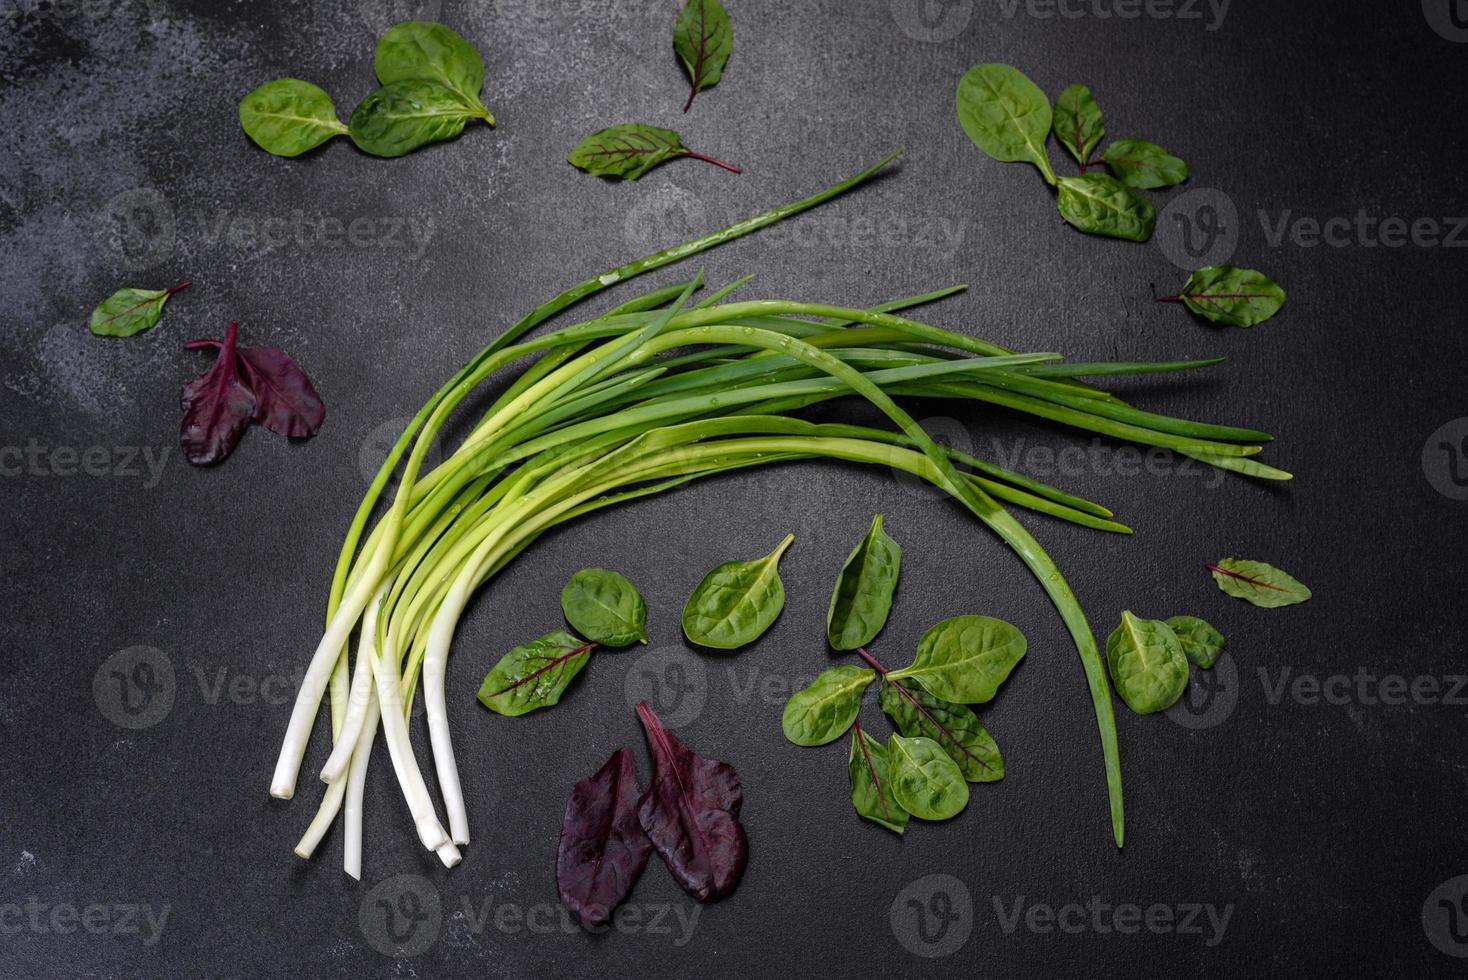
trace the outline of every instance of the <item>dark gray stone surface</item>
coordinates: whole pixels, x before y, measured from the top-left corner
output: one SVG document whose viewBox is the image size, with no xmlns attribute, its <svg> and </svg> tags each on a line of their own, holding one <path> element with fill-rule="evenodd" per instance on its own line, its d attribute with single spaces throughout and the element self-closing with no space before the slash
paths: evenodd
<svg viewBox="0 0 1468 980">
<path fill-rule="evenodd" d="M 1417 3 L 866 2 L 730 3 L 738 32 L 726 80 L 682 116 L 683 78 L 667 42 L 674 0 L 434 2 L 487 56 L 486 100 L 501 122 L 395 162 L 366 158 L 342 140 L 298 161 L 265 156 L 238 130 L 237 100 L 265 79 L 294 74 L 326 86 L 344 113 L 371 88 L 374 38 L 417 7 L 392 3 L 10 2 L 0 34 L 0 568 L 0 977 L 887 975 L 1447 975 L 1468 951 L 1463 801 L 1465 515 L 1463 260 L 1465 45 L 1446 0 Z M 1127 387 L 1147 408 L 1262 427 L 1280 437 L 1264 458 L 1299 474 L 1285 489 L 1214 477 L 1168 459 L 1126 475 L 1120 447 L 970 406 L 920 405 L 934 429 L 1110 504 L 1138 533 L 1123 539 L 1026 518 L 1062 565 L 1103 638 L 1120 612 L 1202 614 L 1230 638 L 1209 728 L 1119 713 L 1130 817 L 1125 851 L 1111 846 L 1094 725 L 1074 651 L 1039 589 L 1002 545 L 945 501 L 878 472 L 825 463 L 750 472 L 619 509 L 549 535 L 478 597 L 450 661 L 450 708 L 476 839 L 452 873 L 419 849 L 380 745 L 368 794 L 366 874 L 360 886 L 341 874 L 339 832 L 306 864 L 290 851 L 313 811 L 326 738 L 320 725 L 294 803 L 265 794 L 292 684 L 315 642 L 337 544 L 385 439 L 468 355 L 522 312 L 584 275 L 827 184 L 903 146 L 900 172 L 799 221 L 708 255 L 713 280 L 758 272 L 749 294 L 865 303 L 963 280 L 973 287 L 930 318 L 1021 349 L 1058 349 L 1083 359 L 1227 355 L 1209 375 Z M 1006 752 L 1008 777 L 979 787 L 962 818 L 893 837 L 855 819 L 846 800 L 844 747 L 798 751 L 779 737 L 784 694 L 827 663 L 821 620 L 833 571 L 878 508 L 909 557 L 898 604 L 877 652 L 899 662 L 938 617 L 980 611 L 1011 619 L 1031 640 L 1028 659 L 984 716 Z M 657 664 L 677 666 L 703 703 L 677 730 L 691 746 L 735 764 L 744 778 L 752 861 L 733 898 L 696 908 L 653 861 L 617 934 L 587 937 L 558 917 L 552 867 L 567 789 L 625 743 L 648 765 L 629 700 Z M 1077 79 L 1093 86 L 1114 135 L 1154 138 L 1193 164 L 1187 189 L 1158 194 L 1162 233 L 1146 247 L 1084 238 L 1062 225 L 1033 171 L 985 159 L 954 124 L 951 92 L 968 65 L 993 59 L 1021 66 L 1051 94 Z M 253 430 L 225 466 L 197 472 L 177 453 L 178 387 L 207 364 L 181 341 L 218 332 L 235 318 L 249 341 L 281 344 L 312 374 L 329 407 L 322 434 L 300 446 Z M 516 721 L 490 716 L 473 701 L 478 680 L 503 649 L 558 625 L 558 587 L 585 564 L 615 565 L 642 586 L 652 612 L 653 650 L 599 655 L 561 707 Z M 733 657 L 683 649 L 675 611 L 705 568 L 766 551 L 788 530 L 800 538 L 783 565 L 790 604 L 762 643 Z M 1292 299 L 1280 319 L 1251 331 L 1213 330 L 1150 297 L 1183 281 L 1178 213 L 1224 229 L 1218 248 L 1284 282 Z M 747 167 L 739 177 L 686 160 L 633 184 L 605 185 L 564 165 L 567 148 L 595 127 L 630 118 L 679 127 L 690 145 Z M 1200 566 L 1227 553 L 1275 561 L 1316 588 L 1309 605 L 1265 612 L 1221 596 Z M 122 342 L 88 335 L 89 309 L 121 284 L 160 286 L 195 279 L 153 332 Z M 141 716 L 120 712 L 114 669 L 155 668 Z M 425 922 L 396 921 L 416 957 L 384 956 L 386 913 L 417 908 Z M 1309 223 L 1334 220 L 1343 238 L 1309 246 Z M 1406 245 L 1381 218 L 1423 223 Z"/>
</svg>

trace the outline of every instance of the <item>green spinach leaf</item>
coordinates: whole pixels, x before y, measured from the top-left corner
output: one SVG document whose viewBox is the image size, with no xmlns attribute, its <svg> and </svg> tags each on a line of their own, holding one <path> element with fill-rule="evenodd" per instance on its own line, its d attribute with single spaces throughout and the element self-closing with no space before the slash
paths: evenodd
<svg viewBox="0 0 1468 980">
<path fill-rule="evenodd" d="M 742 172 L 740 168 L 689 149 L 683 145 L 678 132 L 641 123 L 626 123 L 608 127 L 582 140 L 567 157 L 569 163 L 593 175 L 636 180 L 658 165 L 675 158 L 686 157 L 711 163 L 735 173 Z"/>
<path fill-rule="evenodd" d="M 688 0 L 675 23 L 674 47 L 689 76 L 691 89 L 682 111 L 688 112 L 697 94 L 719 82 L 732 50 L 732 25 L 726 10 L 718 0 Z"/>
<path fill-rule="evenodd" d="M 843 665 L 822 672 L 811 685 L 794 694 L 787 702 L 782 717 L 783 732 L 789 741 L 800 746 L 820 746 L 836 740 L 848 730 L 859 714 L 863 692 L 876 676 L 875 671 L 851 665 Z"/>
<path fill-rule="evenodd" d="M 1091 155 L 1104 137 L 1105 131 L 1102 113 L 1087 86 L 1077 84 L 1067 87 L 1056 100 L 1053 124 L 1053 131 L 1058 141 L 1067 149 L 1080 165 L 1082 174 L 1091 160 Z"/>
<path fill-rule="evenodd" d="M 910 814 L 897 803 L 892 791 L 889 754 L 886 746 L 865 732 L 858 721 L 853 731 L 848 763 L 851 788 L 850 794 L 853 805 L 859 815 L 899 834 L 904 833 Z"/>
<path fill-rule="evenodd" d="M 876 514 L 867 534 L 849 555 L 838 577 L 828 610 L 828 641 L 835 650 L 852 650 L 869 644 L 883 628 L 889 614 L 900 571 L 901 549 L 897 542 L 883 531 L 881 514 Z"/>
<path fill-rule="evenodd" d="M 392 83 L 369 94 L 354 110 L 349 127 L 351 137 L 357 146 L 365 152 L 380 157 L 399 157 L 430 143 L 450 139 L 459 135 L 473 114 L 452 91 L 435 82 L 419 80 L 406 80 Z"/>
<path fill-rule="evenodd" d="M 944 700 L 964 704 L 987 702 L 992 699 L 997 690 L 1026 652 L 1026 640 L 1019 630 L 1006 622 L 986 616 L 966 615 L 947 619 L 930 628 L 920 640 L 913 665 L 888 673 L 887 678 L 895 682 L 910 677 L 932 694 Z"/>
<path fill-rule="evenodd" d="M 1055 185 L 1056 179 L 1045 149 L 1053 118 L 1049 99 L 1027 76 L 1010 66 L 1002 64 L 981 64 L 973 67 L 962 78 L 956 91 L 956 109 L 960 125 L 975 145 L 991 157 L 1002 162 L 1028 161 L 1038 167 L 1049 184 Z"/>
<path fill-rule="evenodd" d="M 500 715 L 516 716 L 557 704 L 566 687 L 587 663 L 596 644 L 584 641 L 564 631 L 558 630 L 507 652 L 486 676 L 478 693 L 479 702 Z"/>
<path fill-rule="evenodd" d="M 1144 140 L 1122 139 L 1110 144 L 1101 157 L 1117 179 L 1127 186 L 1137 189 L 1154 189 L 1172 186 L 1184 182 L 1189 176 L 1187 164 L 1179 158 L 1168 154 L 1162 147 Z"/>
<path fill-rule="evenodd" d="M 1106 649 L 1110 673 L 1118 695 L 1137 714 L 1150 714 L 1170 708 L 1181 696 L 1188 680 L 1188 661 L 1176 636 L 1169 625 L 1160 621 L 1141 619 L 1124 610 L 1120 624 L 1107 640 Z"/>
<path fill-rule="evenodd" d="M 127 287 L 120 289 L 94 309 L 88 326 L 92 333 L 101 336 L 129 337 L 151 328 L 159 321 L 166 303 L 171 296 L 190 285 L 188 280 L 169 289 L 163 290 L 150 290 Z"/>
<path fill-rule="evenodd" d="M 880 689 L 879 700 L 882 709 L 905 737 L 928 737 L 940 746 L 958 766 L 966 780 L 972 782 L 990 782 L 1002 779 L 1004 774 L 1002 757 L 995 741 L 982 725 L 977 715 L 967 706 L 936 698 L 914 683 L 905 684 L 884 679 Z"/>
<path fill-rule="evenodd" d="M 1086 233 L 1140 242 L 1146 242 L 1153 233 L 1156 217 L 1155 208 L 1150 202 L 1111 176 L 1100 173 L 1090 173 L 1078 176 L 1059 177 L 1057 203 L 1061 216 L 1073 226 Z"/>
<path fill-rule="evenodd" d="M 1176 636 L 1186 657 L 1193 663 L 1204 669 L 1208 669 L 1213 667 L 1225 644 L 1225 639 L 1221 633 L 1201 618 L 1190 616 L 1175 616 L 1164 620 Z"/>
<path fill-rule="evenodd" d="M 1198 270 L 1192 274 L 1177 296 L 1160 297 L 1162 301 L 1181 302 L 1193 312 L 1213 322 L 1246 328 L 1254 326 L 1274 316 L 1284 304 L 1286 297 L 1284 290 L 1266 276 L 1256 270 L 1227 266 L 1209 266 Z"/>
<path fill-rule="evenodd" d="M 791 533 L 768 556 L 752 561 L 732 561 L 720 565 L 708 573 L 696 588 L 686 603 L 682 617 L 683 630 L 689 640 L 703 646 L 718 649 L 735 649 L 752 642 L 765 632 L 783 609 L 785 598 L 783 584 L 778 573 L 778 561 L 795 538 Z"/>
<path fill-rule="evenodd" d="M 943 820 L 955 816 L 966 806 L 969 796 L 968 786 L 958 766 L 935 741 L 925 737 L 908 738 L 894 733 L 889 742 L 888 752 L 893 794 L 898 803 L 912 815 L 925 820 Z"/>
<path fill-rule="evenodd" d="M 434 82 L 449 90 L 473 118 L 480 118 L 492 126 L 496 121 L 481 100 L 485 69 L 481 56 L 461 35 L 442 24 L 434 22 L 409 21 L 400 23 L 389 29 L 377 43 L 374 53 L 374 68 L 381 85 L 389 86 L 396 82 L 417 81 Z"/>
<path fill-rule="evenodd" d="M 646 644 L 646 606 L 640 593 L 628 579 L 616 572 L 597 567 L 576 572 L 568 581 L 561 595 L 561 605 L 566 619 L 574 629 L 592 641 L 604 646 L 623 647 L 639 642 Z"/>
<path fill-rule="evenodd" d="M 280 157 L 294 157 L 314 148 L 335 136 L 347 134 L 349 128 L 340 122 L 330 96 L 318 86 L 294 78 L 282 78 L 265 83 L 248 94 L 241 100 L 238 111 L 242 129 L 261 149 Z"/>
<path fill-rule="evenodd" d="M 1276 608 L 1304 602 L 1311 598 L 1311 590 L 1290 575 L 1263 562 L 1225 558 L 1214 564 L 1207 565 L 1220 589 L 1228 595 L 1245 600 L 1261 608 Z"/>
</svg>

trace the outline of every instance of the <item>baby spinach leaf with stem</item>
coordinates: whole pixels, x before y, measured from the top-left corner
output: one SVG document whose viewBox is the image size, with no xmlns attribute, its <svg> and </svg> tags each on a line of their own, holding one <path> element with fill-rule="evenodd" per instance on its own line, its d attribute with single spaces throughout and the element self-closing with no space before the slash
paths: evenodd
<svg viewBox="0 0 1468 980">
<path fill-rule="evenodd" d="M 876 677 L 874 670 L 850 665 L 842 665 L 822 672 L 811 685 L 792 695 L 785 706 L 782 718 L 782 728 L 787 739 L 796 745 L 807 746 L 824 745 L 841 737 L 852 725 L 859 713 L 864 691 Z"/>
<path fill-rule="evenodd" d="M 1063 219 L 1085 233 L 1139 242 L 1146 242 L 1154 232 L 1156 216 L 1155 207 L 1147 200 L 1111 176 L 1100 173 L 1088 173 L 1080 176 L 1067 176 L 1058 178 L 1057 205 Z"/>
<path fill-rule="evenodd" d="M 556 630 L 524 645 L 513 648 L 501 658 L 485 677 L 478 693 L 478 700 L 492 711 L 505 716 L 518 716 L 557 704 L 572 679 L 584 668 L 597 644 L 585 641 L 563 630 Z"/>
<path fill-rule="evenodd" d="M 714 900 L 732 892 L 744 871 L 748 855 L 747 836 L 739 820 L 743 793 L 737 772 L 726 763 L 699 756 L 671 735 L 644 701 L 635 707 L 643 724 L 654 769 L 652 780 L 638 802 L 638 815 L 641 826 L 681 887 L 700 901 Z"/>
<path fill-rule="evenodd" d="M 591 568 L 578 571 L 569 579 L 561 594 L 561 604 L 564 615 L 572 627 L 595 643 L 606 646 L 623 647 L 638 643 L 647 644 L 645 602 L 636 587 L 624 576 L 606 569 Z"/>
<path fill-rule="evenodd" d="M 941 699 L 962 704 L 988 702 L 1026 653 L 1026 640 L 1020 631 L 1006 622 L 987 616 L 966 615 L 946 619 L 930 628 L 920 640 L 913 664 L 906 668 L 889 672 L 887 678 L 894 681 L 910 678 Z"/>
<path fill-rule="evenodd" d="M 1221 633 L 1201 618 L 1190 616 L 1175 616 L 1164 620 L 1176 636 L 1186 657 L 1193 663 L 1204 669 L 1208 669 L 1213 667 L 1225 644 L 1225 639 Z"/>
<path fill-rule="evenodd" d="M 348 127 L 340 122 L 330 96 L 316 85 L 294 78 L 283 78 L 268 82 L 249 93 L 241 101 L 238 112 L 242 128 L 260 148 L 276 156 L 295 157 L 320 145 L 335 136 L 348 134 Z"/>
<path fill-rule="evenodd" d="M 675 22 L 674 47 L 690 78 L 690 91 L 682 112 L 688 112 L 697 94 L 719 82 L 732 50 L 732 25 L 726 10 L 718 0 L 688 0 Z"/>
<path fill-rule="evenodd" d="M 969 799 L 968 786 L 958 766 L 936 742 L 926 737 L 909 738 L 895 733 L 889 741 L 888 748 L 893 794 L 898 803 L 912 815 L 921 819 L 934 821 L 949 819 L 962 811 Z"/>
<path fill-rule="evenodd" d="M 1260 271 L 1230 266 L 1208 266 L 1193 272 L 1178 295 L 1158 297 L 1158 302 L 1180 302 L 1193 312 L 1213 322 L 1245 328 L 1251 327 L 1274 317 L 1286 300 L 1285 291 Z"/>
<path fill-rule="evenodd" d="M 828 610 L 827 630 L 829 644 L 835 650 L 851 650 L 868 645 L 883 628 L 889 614 L 900 571 L 901 546 L 883 531 L 881 514 L 876 514 L 868 532 L 849 555 L 838 577 Z"/>
<path fill-rule="evenodd" d="M 587 929 L 595 929 L 609 921 L 612 911 L 625 900 L 646 866 L 652 846 L 638 819 L 636 802 L 640 794 L 631 752 L 625 746 L 617 750 L 598 772 L 574 785 L 564 812 L 556 865 L 557 886 L 562 903 Z"/>
<path fill-rule="evenodd" d="M 354 143 L 363 151 L 376 156 L 388 158 L 399 157 L 430 143 L 454 138 L 460 134 L 468 120 L 478 116 L 450 90 L 437 82 L 414 79 L 390 83 L 368 95 L 352 113 L 349 128 Z"/>
<path fill-rule="evenodd" d="M 1245 600 L 1261 608 L 1277 608 L 1304 602 L 1312 597 L 1311 590 L 1287 573 L 1264 562 L 1226 558 L 1207 565 L 1220 589 L 1228 595 Z"/>
<path fill-rule="evenodd" d="M 851 801 L 858 814 L 901 835 L 907 826 L 910 815 L 896 800 L 892 792 L 890 759 L 887 747 L 863 730 L 858 719 L 853 730 L 848 762 Z"/>
<path fill-rule="evenodd" d="M 1106 148 L 1099 163 L 1104 163 L 1116 178 L 1124 184 L 1135 189 L 1152 189 L 1168 187 L 1184 182 L 1190 176 L 1187 164 L 1179 158 L 1171 155 L 1158 145 L 1144 140 L 1122 139 L 1114 142 Z"/>
<path fill-rule="evenodd" d="M 683 631 L 689 640 L 702 646 L 718 649 L 735 649 L 753 642 L 771 626 L 783 608 L 785 597 L 783 585 L 778 573 L 778 563 L 784 552 L 795 539 L 791 533 L 766 557 L 751 561 L 732 561 L 717 566 L 704 577 L 686 603 L 682 616 Z"/>
<path fill-rule="evenodd" d="M 880 689 L 879 699 L 881 707 L 903 735 L 910 737 L 926 736 L 936 742 L 958 766 L 966 780 L 972 782 L 992 782 L 1004 778 L 1004 767 L 999 748 L 973 711 L 965 705 L 936 698 L 916 684 L 884 679 Z"/>
<path fill-rule="evenodd" d="M 583 139 L 568 155 L 568 163 L 594 175 L 636 180 L 658 165 L 673 159 L 685 157 L 710 163 L 735 173 L 742 173 L 741 168 L 684 147 L 678 132 L 641 123 L 625 123 L 611 126 Z"/>
<path fill-rule="evenodd" d="M 379 40 L 374 51 L 374 69 L 381 85 L 388 86 L 398 82 L 415 81 L 433 82 L 448 90 L 469 112 L 470 117 L 482 119 L 492 127 L 496 121 L 481 100 L 485 69 L 481 56 L 461 35 L 439 22 L 407 21 L 393 26 Z"/>
<path fill-rule="evenodd" d="M 1141 619 L 1124 610 L 1119 627 L 1108 638 L 1106 646 L 1107 660 L 1114 686 L 1125 703 L 1137 714 L 1151 714 L 1170 708 L 1181 697 L 1188 680 L 1188 661 L 1172 628 L 1165 622 Z"/>
<path fill-rule="evenodd" d="M 184 281 L 166 290 L 150 290 L 128 287 L 118 290 L 94 309 L 89 322 L 89 329 L 93 334 L 101 336 L 129 337 L 149 329 L 156 325 L 169 298 L 190 285 L 191 281 Z"/>
<path fill-rule="evenodd" d="M 1054 185 L 1057 179 L 1050 164 L 1045 147 L 1052 124 L 1053 114 L 1049 100 L 1038 86 L 1017 69 L 1005 64 L 981 64 L 973 67 L 962 78 L 956 91 L 956 109 L 960 124 L 973 143 L 992 158 L 1002 162 L 1030 162 L 1038 168 L 1049 184 Z"/>
<path fill-rule="evenodd" d="M 1081 173 L 1085 173 L 1092 154 L 1105 135 L 1103 116 L 1088 86 L 1076 84 L 1066 88 L 1056 100 L 1054 113 L 1053 130 L 1058 141 L 1066 148 L 1079 164 Z"/>
</svg>

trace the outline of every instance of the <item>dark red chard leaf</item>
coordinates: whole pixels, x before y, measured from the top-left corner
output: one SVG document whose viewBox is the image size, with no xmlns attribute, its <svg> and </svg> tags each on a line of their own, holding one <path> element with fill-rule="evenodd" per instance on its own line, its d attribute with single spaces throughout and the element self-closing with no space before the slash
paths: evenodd
<svg viewBox="0 0 1468 980">
<path fill-rule="evenodd" d="M 738 818 L 743 801 L 739 777 L 729 764 L 700 757 L 670 735 L 644 701 L 635 708 L 643 724 L 654 765 L 653 780 L 638 802 L 638 816 L 643 828 L 681 887 L 702 902 L 726 896 L 735 888 L 743 872 L 748 856 L 747 836 Z"/>
<path fill-rule="evenodd" d="M 598 772 L 574 786 L 564 814 L 557 861 L 557 882 L 562 903 L 590 930 L 607 923 L 613 910 L 625 900 L 646 865 L 652 846 L 638 819 L 636 805 L 638 786 L 631 753 L 626 747 L 618 749 Z"/>
<path fill-rule="evenodd" d="M 250 422 L 256 406 L 256 397 L 241 377 L 237 356 L 237 323 L 230 322 L 216 362 L 205 374 L 183 386 L 182 393 L 183 418 L 180 437 L 181 446 L 188 461 L 196 466 L 208 466 L 219 462 L 232 452 L 243 432 Z"/>
<path fill-rule="evenodd" d="M 257 346 L 239 348 L 240 361 L 256 399 L 254 419 L 276 433 L 293 438 L 304 438 L 316 435 L 324 420 L 325 406 L 305 372 L 287 355 L 277 347 Z"/>
</svg>

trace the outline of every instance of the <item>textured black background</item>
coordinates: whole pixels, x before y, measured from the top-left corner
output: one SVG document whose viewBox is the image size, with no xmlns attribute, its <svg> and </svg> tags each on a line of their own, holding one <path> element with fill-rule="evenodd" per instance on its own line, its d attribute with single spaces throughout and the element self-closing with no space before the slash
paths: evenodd
<svg viewBox="0 0 1468 980">
<path fill-rule="evenodd" d="M 0 977 L 27 977 L 801 975 L 1136 975 L 1431 975 L 1460 966 L 1428 941 L 1421 915 L 1433 889 L 1463 874 L 1464 702 L 1387 705 L 1355 689 L 1357 672 L 1443 679 L 1463 672 L 1465 504 L 1433 489 L 1449 472 L 1434 430 L 1464 415 L 1463 253 L 1447 247 L 1271 244 L 1264 223 L 1367 215 L 1440 220 L 1463 214 L 1467 46 L 1436 33 L 1418 2 L 1309 4 L 1238 0 L 1225 12 L 1103 18 L 1127 4 L 1071 5 L 1082 17 L 1043 16 L 1045 4 L 731 1 L 737 39 L 725 80 L 682 116 L 683 77 L 668 44 L 674 0 L 454 2 L 430 5 L 487 56 L 486 100 L 501 122 L 395 162 L 367 158 L 343 140 L 298 161 L 267 157 L 238 130 L 237 100 L 265 79 L 295 74 L 327 87 L 343 113 L 371 89 L 373 40 L 419 8 L 389 0 L 288 3 L 8 3 L 0 50 L 0 408 L 4 446 L 0 706 Z M 1042 592 L 1003 546 L 949 503 L 880 471 L 813 463 L 717 479 L 557 530 L 519 560 L 472 605 L 449 668 L 450 709 L 475 838 L 451 873 L 419 849 L 380 744 L 369 788 L 364 882 L 342 875 L 338 831 L 310 864 L 290 854 L 316 800 L 326 727 L 319 727 L 293 804 L 265 793 L 288 708 L 278 696 L 314 647 L 337 545 L 385 439 L 462 360 L 517 316 L 584 275 L 829 184 L 901 146 L 899 172 L 783 228 L 707 255 L 713 280 L 759 273 L 748 294 L 865 303 L 963 280 L 973 288 L 928 317 L 1011 346 L 1095 359 L 1228 355 L 1211 374 L 1130 388 L 1143 406 L 1277 432 L 1265 458 L 1299 475 L 1282 489 L 1159 462 L 1157 473 L 1113 474 L 1114 444 L 1053 479 L 1110 505 L 1138 531 L 1128 539 L 1025 518 L 1065 570 L 1103 638 L 1120 612 L 1205 615 L 1228 635 L 1234 678 L 1219 724 L 1200 729 L 1119 711 L 1129 818 L 1126 850 L 1111 846 L 1095 727 L 1073 648 Z M 697 910 L 654 861 L 631 899 L 642 920 L 600 937 L 561 926 L 551 869 L 567 789 L 624 743 L 648 766 L 628 697 L 649 673 L 641 651 L 598 655 L 560 708 L 515 721 L 488 715 L 472 692 L 501 651 L 560 624 L 556 596 L 568 573 L 589 563 L 617 566 L 641 585 L 652 611 L 653 651 L 703 692 L 706 706 L 676 730 L 692 747 L 736 764 L 745 782 L 750 869 L 732 899 Z M 845 747 L 800 751 L 779 737 L 787 689 L 829 663 L 821 619 L 835 568 L 878 508 L 907 551 L 903 585 L 878 655 L 901 662 L 929 623 L 977 611 L 1013 620 L 1030 638 L 1029 657 L 985 715 L 1009 764 L 1003 783 L 977 787 L 962 817 L 896 838 L 856 819 L 846 798 Z M 951 94 L 962 71 L 980 60 L 1017 64 L 1052 95 L 1074 80 L 1092 85 L 1114 135 L 1153 138 L 1191 162 L 1190 189 L 1217 188 L 1235 208 L 1233 262 L 1267 269 L 1291 291 L 1282 316 L 1253 331 L 1211 329 L 1150 296 L 1185 277 L 1166 249 L 1086 238 L 1063 226 L 1034 171 L 987 160 L 955 125 Z M 219 333 L 235 318 L 249 341 L 281 344 L 310 371 L 330 410 L 320 436 L 297 446 L 256 429 L 219 469 L 194 471 L 177 452 L 178 386 L 207 365 L 181 341 Z M 788 530 L 800 538 L 782 567 L 790 601 L 778 625 L 755 647 L 725 658 L 683 650 L 675 612 L 706 567 L 766 552 Z M 739 177 L 688 160 L 634 183 L 606 185 L 563 163 L 579 136 L 627 118 L 679 127 L 691 146 L 747 166 Z M 1073 903 L 1231 909 L 1223 935 L 1101 931 L 1087 913 L 1077 934 L 1005 926 L 1012 909 Z M 934 430 L 988 454 L 1092 443 L 1084 437 L 968 406 L 919 405 Z M 1280 563 L 1316 589 L 1308 605 L 1264 611 L 1221 596 L 1200 564 L 1230 553 Z M 174 674 L 168 711 L 149 728 L 119 728 L 107 658 L 139 645 Z M 121 284 L 157 287 L 194 278 L 156 330 L 124 342 L 90 336 L 89 309 Z M 57 933 L 50 915 L 121 903 L 168 911 L 161 935 Z M 440 902 L 416 958 L 383 955 L 380 898 L 401 902 L 404 887 Z M 256 240 L 245 232 L 301 220 L 371 221 L 354 241 Z M 1341 705 L 1273 693 L 1297 675 L 1353 677 Z M 950 899 L 949 933 L 926 943 L 907 898 Z M 406 220 L 429 232 L 423 248 L 382 235 Z M 97 476 L 72 470 L 90 446 Z"/>
</svg>

